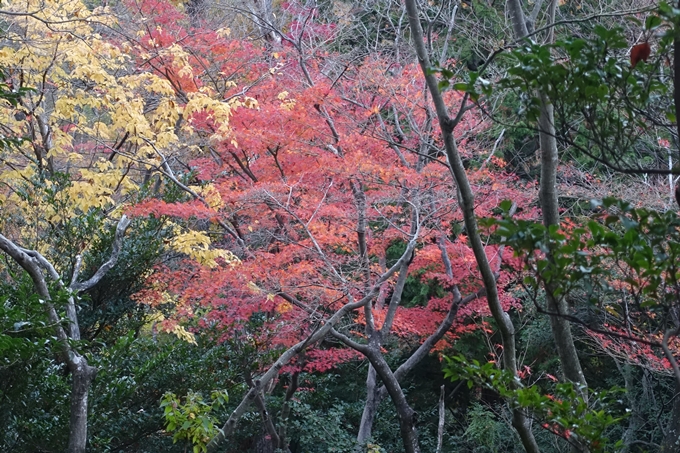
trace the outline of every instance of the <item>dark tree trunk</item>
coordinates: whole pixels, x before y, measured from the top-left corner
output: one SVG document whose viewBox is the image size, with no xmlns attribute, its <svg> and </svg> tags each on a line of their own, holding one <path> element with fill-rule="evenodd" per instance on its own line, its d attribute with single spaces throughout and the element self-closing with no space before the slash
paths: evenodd
<svg viewBox="0 0 680 453">
<path fill-rule="evenodd" d="M 265 430 L 263 430 L 256 440 L 255 447 L 254 449 L 255 453 L 274 453 L 275 449 L 271 438 Z"/>
<path fill-rule="evenodd" d="M 397 412 L 405 453 L 420 453 L 420 449 L 416 427 L 417 419 L 417 414 L 410 406 L 407 401 L 403 391 L 379 349 L 374 349 L 369 345 L 366 355 L 369 360 L 386 387 L 387 391 L 391 398 Z"/>
<path fill-rule="evenodd" d="M 372 435 L 372 428 L 380 400 L 378 396 L 378 389 L 376 379 L 376 372 L 372 365 L 369 365 L 369 368 L 366 383 L 367 392 L 366 401 L 362 415 L 357 441 L 359 448 L 360 448 L 369 440 Z"/>
<path fill-rule="evenodd" d="M 660 449 L 660 453 L 674 453 L 680 451 L 680 384 L 676 383 L 674 399 L 672 405 L 672 413 L 670 422 Z"/>
</svg>

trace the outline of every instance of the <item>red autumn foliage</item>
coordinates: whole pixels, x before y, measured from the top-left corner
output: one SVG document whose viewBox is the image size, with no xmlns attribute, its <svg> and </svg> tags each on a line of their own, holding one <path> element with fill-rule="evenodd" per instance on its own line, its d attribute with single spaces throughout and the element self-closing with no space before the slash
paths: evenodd
<svg viewBox="0 0 680 453">
<path fill-rule="evenodd" d="M 648 42 L 643 42 L 645 43 L 638 44 L 632 47 L 630 54 L 631 66 L 633 69 L 641 61 L 647 62 L 647 61 L 651 54 L 651 48 Z"/>
<path fill-rule="evenodd" d="M 663 340 L 661 333 L 647 334 L 636 328 L 626 329 L 610 324 L 604 324 L 602 332 L 588 331 L 589 337 L 613 359 L 648 369 L 657 373 L 671 375 L 672 371 L 670 362 L 660 350 L 660 345 Z M 669 349 L 675 353 L 680 350 L 680 341 L 675 338 L 669 342 Z"/>
<path fill-rule="evenodd" d="M 481 284 L 474 257 L 464 238 L 451 231 L 462 219 L 455 188 L 438 144 L 417 64 L 401 66 L 377 56 L 347 67 L 337 80 L 329 79 L 324 71 L 336 64 L 334 55 L 322 54 L 303 58 L 285 46 L 275 52 L 251 43 L 235 42 L 210 31 L 192 28 L 163 2 L 164 15 L 151 16 L 144 28 L 151 31 L 139 40 L 139 62 L 167 78 L 181 95 L 209 86 L 226 100 L 245 92 L 258 103 L 256 108 L 236 107 L 230 119 L 231 135 L 220 141 L 204 140 L 199 151 L 177 155 L 191 169 L 196 185 L 210 185 L 219 198 L 209 206 L 197 200 L 168 203 L 152 198 L 132 208 L 131 215 L 178 218 L 194 228 L 204 228 L 215 237 L 213 245 L 233 251 L 241 260 L 238 265 L 209 268 L 178 261 L 151 276 L 143 301 L 161 300 L 160 293 L 171 294 L 178 304 L 176 314 L 184 320 L 193 319 L 197 329 L 217 329 L 223 342 L 247 330 L 246 338 L 260 351 L 289 346 L 305 337 L 349 300 L 360 299 L 390 265 L 389 248 L 408 242 L 417 234 L 417 250 L 409 271 L 422 270 L 420 282 L 435 281 L 449 290 L 455 283 L 464 296 L 479 290 Z M 534 191 L 502 171 L 502 160 L 488 158 L 489 151 L 475 144 L 475 134 L 485 127 L 480 118 L 468 113 L 457 132 L 462 154 L 486 163 L 469 174 L 476 191 L 477 215 L 491 215 L 499 202 L 509 197 L 526 206 Z M 401 338 L 418 343 L 437 329 L 452 305 L 451 293 L 443 297 L 430 297 L 424 305 L 399 307 L 392 331 Z M 337 363 L 357 357 L 354 352 L 326 344 L 306 355 L 305 371 L 325 371 Z M 448 340 L 479 326 L 472 319 L 489 314 L 484 298 L 476 298 L 461 308 Z M 193 70 L 191 79 L 179 75 L 162 55 L 149 58 L 148 54 L 177 44 L 187 50 Z M 202 138 L 220 126 L 208 110 L 186 119 L 193 133 Z M 383 284 L 371 313 L 379 327 L 385 318 L 386 307 L 398 275 Z M 348 315 L 346 334 L 361 336 L 366 310 Z M 510 277 L 501 271 L 501 301 L 507 309 L 517 304 L 511 294 L 502 290 Z M 441 250 L 435 243 L 444 236 L 444 252 L 452 264 L 452 276 L 447 275 Z M 500 266 L 497 246 L 489 246 L 487 252 L 496 269 Z M 455 106 L 463 99 L 458 92 L 448 92 L 446 101 Z M 225 74 L 233 84 L 222 85 L 214 74 Z M 251 330 L 254 317 L 263 320 L 256 333 Z M 218 229 L 216 223 L 229 226 L 229 230 Z"/>
</svg>

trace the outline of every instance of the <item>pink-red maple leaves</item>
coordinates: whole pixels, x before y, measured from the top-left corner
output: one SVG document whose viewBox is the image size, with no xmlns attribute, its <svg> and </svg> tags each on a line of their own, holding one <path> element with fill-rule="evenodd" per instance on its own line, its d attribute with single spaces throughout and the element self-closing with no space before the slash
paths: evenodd
<svg viewBox="0 0 680 453">
<path fill-rule="evenodd" d="M 231 250 L 241 258 L 239 265 L 208 268 L 179 262 L 149 277 L 150 288 L 139 298 L 153 302 L 153 292 L 173 294 L 184 317 L 199 313 L 198 328 L 220 327 L 224 341 L 257 314 L 264 320 L 258 342 L 263 349 L 291 345 L 308 334 L 349 299 L 360 299 L 375 279 L 386 270 L 389 246 L 406 242 L 418 231 L 418 247 L 410 269 L 423 269 L 422 282 L 434 280 L 448 289 L 457 284 L 465 293 L 481 287 L 474 257 L 464 238 L 451 233 L 452 225 L 461 221 L 455 189 L 433 133 L 426 129 L 431 122 L 417 65 L 396 65 L 387 59 L 375 56 L 347 67 L 336 81 L 324 73 L 336 56 L 325 54 L 304 58 L 285 45 L 275 51 L 207 30 L 193 28 L 167 2 L 139 4 L 140 14 L 153 7 L 158 27 L 145 26 L 138 48 L 140 65 L 148 65 L 168 79 L 181 99 L 196 91 L 210 89 L 226 102 L 246 95 L 257 104 L 235 107 L 229 119 L 229 137 L 207 139 L 221 126 L 208 108 L 183 119 L 196 137 L 207 137 L 200 147 L 180 157 L 193 176 L 193 186 L 211 186 L 213 203 L 196 198 L 168 203 L 153 198 L 134 206 L 130 214 L 173 218 L 210 231 L 216 245 Z M 520 183 L 501 169 L 499 160 L 470 173 L 477 192 L 478 215 L 489 215 L 502 199 L 514 196 L 520 203 L 526 192 Z M 453 296 L 430 299 L 426 305 L 399 309 L 394 322 L 394 333 L 419 342 L 436 329 L 446 315 Z M 343 348 L 325 346 L 307 355 L 305 369 L 323 371 L 340 362 L 357 356 Z M 469 157 L 489 151 L 476 149 L 471 137 L 485 126 L 478 117 L 469 114 L 458 133 L 462 152 Z M 479 298 L 460 308 L 456 333 L 472 328 L 466 320 L 488 315 L 485 301 Z M 160 51 L 181 44 L 193 70 L 180 74 L 171 54 Z M 453 279 L 446 275 L 437 241 L 443 234 L 453 267 Z M 396 276 L 385 283 L 380 292 L 385 299 L 393 289 Z M 351 314 L 357 328 L 350 331 L 360 334 L 364 313 Z M 446 100 L 453 105 L 462 101 L 459 93 L 449 92 Z M 516 302 L 507 292 L 500 293 L 506 309 Z M 377 306 L 373 314 L 379 326 L 385 311 Z M 492 261 L 497 258 L 498 247 L 487 248 Z M 358 236 L 359 228 L 364 228 L 362 240 Z M 313 33 L 333 33 L 331 29 Z M 227 76 L 229 84 L 219 84 Z"/>
</svg>

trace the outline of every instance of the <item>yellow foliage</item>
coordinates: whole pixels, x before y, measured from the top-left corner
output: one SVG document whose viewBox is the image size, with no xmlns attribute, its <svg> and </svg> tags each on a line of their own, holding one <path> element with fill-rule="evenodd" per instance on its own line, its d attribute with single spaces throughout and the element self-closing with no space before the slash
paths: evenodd
<svg viewBox="0 0 680 453">
<path fill-rule="evenodd" d="M 189 332 L 182 326 L 178 324 L 174 324 L 168 329 L 162 329 L 165 331 L 173 334 L 182 340 L 195 345 L 196 344 L 195 335 Z M 146 317 L 146 321 L 150 324 L 162 322 L 166 319 L 162 313 L 158 311 L 154 311 Z"/>
<path fill-rule="evenodd" d="M 195 345 L 197 344 L 195 338 L 194 334 L 189 332 L 181 325 L 177 324 L 172 328 L 170 332 L 176 335 L 180 339 L 187 342 Z"/>
<path fill-rule="evenodd" d="M 248 289 L 254 293 L 257 294 L 258 294 L 264 291 L 258 287 L 254 282 L 250 281 L 247 284 Z"/>
<path fill-rule="evenodd" d="M 190 118 L 195 112 L 207 112 L 218 127 L 210 139 L 233 141 L 229 124 L 234 108 L 257 108 L 257 100 L 243 96 L 225 102 L 218 93 L 205 86 L 193 93 L 177 93 L 171 82 L 157 73 L 132 68 L 135 43 L 112 44 L 97 33 L 94 24 L 116 25 L 116 19 L 106 6 L 91 10 L 82 0 L 4 0 L 2 9 L 18 15 L 4 17 L 4 33 L 0 43 L 0 67 L 8 68 L 7 84 L 34 88 L 18 108 L 0 99 L 0 123 L 16 136 L 32 136 L 35 140 L 22 143 L 18 149 L 0 149 L 0 179 L 4 183 L 0 193 L 0 228 L 11 228 L 23 242 L 41 250 L 51 245 L 40 243 L 41 233 L 96 209 L 113 216 L 123 210 L 125 201 L 136 199 L 136 193 L 158 168 L 161 161 L 168 162 L 196 147 L 204 137 L 192 141 Z M 218 257 L 231 264 L 239 261 L 231 252 L 215 248 L 206 233 L 178 228 L 169 245 L 206 266 L 215 267 Z M 160 57 L 171 64 L 175 74 L 190 78 L 195 76 L 189 53 L 177 45 L 149 50 L 148 58 Z M 195 188 L 212 209 L 223 208 L 223 198 L 213 185 Z M 68 174 L 68 183 L 56 185 L 43 176 L 50 174 Z M 225 28 L 217 31 L 219 36 L 229 36 L 230 30 Z M 31 11 L 38 20 L 24 14 Z M 138 36 L 146 35 L 146 30 L 140 30 Z"/>
<path fill-rule="evenodd" d="M 199 92 L 189 94 L 189 101 L 183 109 L 183 113 L 185 117 L 189 118 L 195 113 L 203 111 L 210 112 L 209 118 L 219 125 L 217 130 L 210 138 L 219 142 L 230 136 L 229 121 L 232 112 L 232 108 L 236 104 L 214 99 L 205 93 Z"/>
<path fill-rule="evenodd" d="M 265 293 L 265 291 L 257 286 L 254 282 L 250 281 L 247 284 L 248 289 L 254 293 L 256 294 L 260 294 Z M 266 293 L 266 299 L 269 301 L 273 301 L 275 297 L 275 295 L 271 293 Z M 281 305 L 278 306 L 281 307 Z M 285 309 L 285 304 L 284 307 Z"/>
<path fill-rule="evenodd" d="M 235 264 L 239 259 L 228 250 L 216 249 L 210 247 L 211 242 L 209 237 L 202 232 L 189 230 L 175 235 L 171 242 L 170 247 L 174 250 L 190 257 L 198 262 L 211 268 L 217 266 L 216 258 L 222 258 L 226 262 L 230 264 Z"/>
<path fill-rule="evenodd" d="M 213 184 L 208 184 L 201 186 L 190 186 L 190 188 L 203 197 L 203 198 L 208 204 L 211 208 L 217 210 L 223 207 L 222 199 L 219 192 Z"/>
<path fill-rule="evenodd" d="M 216 32 L 217 36 L 222 37 L 229 37 L 231 34 L 231 30 L 228 28 L 219 28 Z"/>
</svg>

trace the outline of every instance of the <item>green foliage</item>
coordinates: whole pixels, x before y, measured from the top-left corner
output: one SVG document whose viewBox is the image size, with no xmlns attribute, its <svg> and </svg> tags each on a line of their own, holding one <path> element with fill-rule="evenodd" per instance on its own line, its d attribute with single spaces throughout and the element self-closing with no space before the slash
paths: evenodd
<svg viewBox="0 0 680 453">
<path fill-rule="evenodd" d="M 667 135 L 672 133 L 675 114 L 668 71 L 662 63 L 670 51 L 671 37 L 674 33 L 674 18 L 670 12 L 664 15 L 667 6 L 662 2 L 658 12 L 663 16 L 651 15 L 646 20 L 646 29 L 650 31 L 663 25 L 664 31 L 653 56 L 648 63 L 640 62 L 634 68 L 630 64 L 626 53 L 630 46 L 623 28 L 618 26 L 608 27 L 597 25 L 579 36 L 570 36 L 549 45 L 528 42 L 510 53 L 512 63 L 507 76 L 499 85 L 499 89 L 508 89 L 518 93 L 523 105 L 522 113 L 530 121 L 537 122 L 542 102 L 540 95 L 544 96 L 554 105 L 557 137 L 589 158 L 617 169 L 640 169 L 658 166 L 656 139 L 646 138 L 650 128 L 663 125 L 657 133 Z M 489 90 L 483 86 L 482 91 Z"/>
<path fill-rule="evenodd" d="M 436 279 L 429 279 L 425 280 L 421 277 L 427 272 L 426 268 L 415 269 L 410 271 L 404 286 L 401 305 L 405 307 L 421 306 L 425 306 L 432 297 L 444 297 L 444 291 L 442 287 Z M 386 250 L 386 265 L 389 267 L 395 264 L 402 255 L 406 249 L 407 243 L 401 240 L 395 240 L 390 243 Z M 458 225 L 454 223 L 452 229 L 456 228 Z"/>
<path fill-rule="evenodd" d="M 160 406 L 163 408 L 167 431 L 173 433 L 173 442 L 184 440 L 189 441 L 193 446 L 193 453 L 206 452 L 208 443 L 218 432 L 217 426 L 218 420 L 210 414 L 228 401 L 227 391 L 213 391 L 210 396 L 212 403 L 206 403 L 200 393 L 189 391 L 184 399 L 184 403 L 173 393 L 169 392 L 163 395 Z"/>
<path fill-rule="evenodd" d="M 91 399 L 93 418 L 90 428 L 92 449 L 99 452 L 162 451 L 176 453 L 183 452 L 185 445 L 173 444 L 170 437 L 163 431 L 165 418 L 159 401 L 166 391 L 182 396 L 192 392 L 208 395 L 219 385 L 231 394 L 240 394 L 245 390 L 232 384 L 236 377 L 228 358 L 229 350 L 212 342 L 201 336 L 196 337 L 197 345 L 180 340 L 171 334 L 153 333 L 149 325 L 138 334 L 133 331 L 104 346 L 93 362 L 99 370 L 97 378 L 93 384 Z M 210 415 L 221 420 L 226 414 L 227 406 L 215 407 Z"/>
<path fill-rule="evenodd" d="M 506 238 L 505 243 L 522 256 L 532 272 L 524 278 L 524 283 L 529 289 L 537 290 L 541 281 L 550 284 L 556 296 L 563 297 L 579 288 L 594 305 L 600 304 L 603 295 L 618 291 L 612 285 L 617 278 L 622 281 L 641 309 L 662 312 L 677 303 L 680 253 L 680 219 L 675 212 L 669 211 L 664 213 L 643 208 L 635 209 L 629 203 L 611 198 L 600 200 L 592 200 L 592 208 L 597 211 L 584 225 L 572 230 L 567 234 L 556 226 L 546 229 L 541 223 L 507 218 L 502 220 L 488 219 L 483 222 L 486 226 L 496 226 L 495 234 Z M 616 262 L 615 273 L 612 268 Z"/>
<path fill-rule="evenodd" d="M 4 409 L 0 415 L 4 428 L 0 434 L 0 447 L 1 451 L 24 452 L 48 451 L 56 445 L 66 445 L 68 433 L 70 383 L 64 365 L 52 358 L 47 348 L 36 349 L 30 357 L 2 368 L 0 374 L 3 384 L 0 390 L 0 404 Z"/>
<path fill-rule="evenodd" d="M 21 87 L 15 89 L 3 81 L 8 79 L 7 72 L 4 68 L 0 70 L 0 78 L 3 82 L 0 85 L 0 100 L 17 109 L 21 100 L 27 94 L 35 91 L 34 89 L 27 87 Z M 0 150 L 4 150 L 9 148 L 13 148 L 17 146 L 26 139 L 23 137 L 16 137 L 10 129 L 2 125 L 0 128 Z M 26 117 L 25 113 L 19 110 L 18 110 L 14 117 L 18 120 Z"/>
<path fill-rule="evenodd" d="M 629 36 L 623 27 L 587 22 L 581 24 L 579 32 L 573 32 L 549 45 L 525 39 L 517 48 L 497 52 L 498 64 L 507 68 L 506 76 L 494 85 L 477 71 L 470 71 L 465 82 L 452 82 L 458 75 L 453 68 L 434 67 L 429 70 L 441 76 L 440 89 L 451 88 L 466 92 L 474 102 L 481 97 L 499 93 L 519 101 L 518 122 L 528 121 L 536 129 L 541 106 L 547 101 L 554 107 L 556 135 L 578 158 L 591 163 L 604 164 L 616 170 L 635 171 L 660 167 L 663 163 L 658 138 L 671 138 L 676 132 L 676 116 L 672 93 L 673 75 L 667 62 L 672 60 L 673 41 L 678 29 L 680 11 L 662 1 L 643 23 L 633 16 L 625 18 L 645 29 L 644 42 L 651 41 L 654 52 L 646 62 L 635 60 L 635 64 L 631 64 Z"/>
<path fill-rule="evenodd" d="M 422 277 L 427 271 L 427 269 L 419 269 L 410 273 L 406 280 L 403 291 L 402 298 L 402 306 L 406 307 L 421 306 L 426 306 L 429 300 L 433 297 L 444 297 L 444 289 L 436 279 L 423 279 Z"/>
<path fill-rule="evenodd" d="M 356 438 L 353 432 L 353 427 L 349 424 L 348 415 L 353 410 L 348 403 L 336 400 L 323 411 L 316 409 L 308 403 L 295 401 L 292 402 L 292 409 L 295 416 L 291 423 L 291 433 L 300 449 L 307 452 L 352 453 L 356 447 Z"/>
<path fill-rule="evenodd" d="M 621 401 L 617 399 L 622 390 L 616 388 L 598 392 L 590 391 L 587 403 L 573 383 L 556 383 L 550 394 L 543 393 L 537 385 L 524 386 L 520 380 L 507 370 L 499 370 L 494 362 L 481 363 L 475 360 L 468 362 L 463 356 L 445 357 L 446 364 L 444 368 L 445 377 L 454 380 L 465 380 L 469 388 L 479 384 L 496 392 L 513 407 L 530 410 L 533 418 L 541 422 L 543 428 L 572 442 L 587 443 L 591 452 L 602 452 L 620 448 L 621 442 L 610 443 L 604 432 L 610 427 L 620 422 L 625 414 L 616 417 L 612 415 L 621 412 Z"/>
<path fill-rule="evenodd" d="M 147 314 L 145 308 L 131 297 L 144 286 L 146 277 L 156 263 L 160 260 L 163 249 L 163 240 L 170 234 L 165 230 L 163 221 L 152 219 L 136 219 L 130 226 L 116 266 L 110 270 L 98 284 L 82 295 L 80 318 L 82 336 L 91 340 L 96 338 L 104 342 L 116 339 L 127 334 L 131 330 L 138 330 L 144 322 Z M 110 255 L 115 232 L 115 224 L 93 237 L 91 246 L 84 255 L 84 265 L 81 274 L 83 279 L 91 277 L 101 265 Z"/>
<path fill-rule="evenodd" d="M 475 402 L 471 406 L 468 411 L 468 424 L 464 434 L 465 439 L 475 446 L 474 453 L 504 453 L 514 451 L 517 444 L 514 432 L 505 424 L 499 421 L 494 413 L 479 403 Z"/>
<path fill-rule="evenodd" d="M 44 310 L 44 304 L 33 290 L 33 285 L 26 273 L 21 275 L 21 279 L 14 284 L 7 284 L 0 286 L 0 349 L 1 369 L 13 366 L 18 362 L 29 358 L 49 342 L 48 337 L 52 330 Z"/>
<path fill-rule="evenodd" d="M 0 451 L 36 451 L 51 444 L 62 445 L 67 432 L 69 383 L 63 364 L 55 358 L 61 350 L 53 333 L 53 326 L 47 317 L 44 304 L 35 293 L 33 282 L 22 270 L 10 266 L 2 269 L 3 278 L 0 287 L 0 383 L 0 406 L 6 409 L 0 412 L 0 422 L 5 427 L 0 434 Z"/>
</svg>

